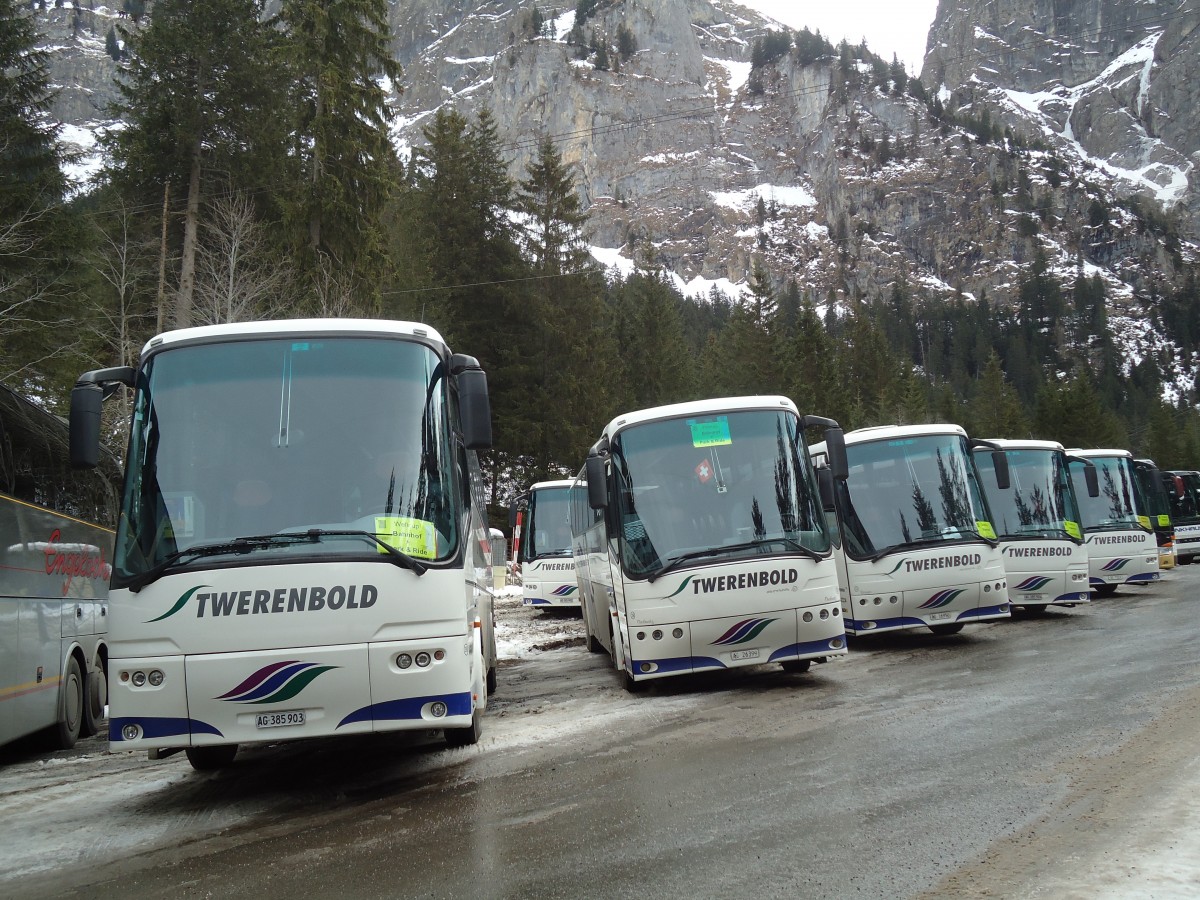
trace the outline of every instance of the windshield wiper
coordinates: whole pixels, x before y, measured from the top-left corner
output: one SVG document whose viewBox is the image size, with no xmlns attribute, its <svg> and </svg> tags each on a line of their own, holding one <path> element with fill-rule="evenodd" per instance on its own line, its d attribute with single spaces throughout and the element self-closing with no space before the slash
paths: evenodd
<svg viewBox="0 0 1200 900">
<path fill-rule="evenodd" d="M 148 569 L 132 577 L 126 582 L 126 586 L 135 593 L 161 577 L 169 570 L 189 560 L 218 555 L 235 555 L 248 553 L 271 546 L 277 543 L 293 543 L 316 540 L 302 535 L 267 535 L 235 538 L 229 541 L 206 544 L 199 544 L 173 552 Z"/>
<path fill-rule="evenodd" d="M 421 576 L 427 571 L 428 567 L 419 560 L 390 545 L 373 532 L 362 530 L 345 530 L 309 529 L 297 536 L 316 542 L 323 537 L 359 537 L 368 539 L 384 550 L 390 559 L 402 567 L 412 570 L 416 575 Z"/>
<path fill-rule="evenodd" d="M 908 549 L 916 548 L 935 547 L 953 543 L 962 543 L 963 541 L 950 538 L 939 537 L 916 540 L 894 544 L 886 547 L 876 553 L 870 558 L 870 562 L 877 562 L 885 556 Z M 964 533 L 971 535 L 970 540 L 978 539 L 994 547 L 999 545 L 998 539 L 987 538 L 973 530 Z"/>
<path fill-rule="evenodd" d="M 790 549 L 797 551 L 813 560 L 822 560 L 824 556 L 804 546 L 793 539 L 785 537 L 775 537 L 693 551 L 672 557 L 656 570 L 646 577 L 648 581 L 652 582 L 690 560 L 720 555 L 730 552 L 751 549 L 758 549 L 774 543 L 784 543 Z"/>
<path fill-rule="evenodd" d="M 129 579 L 125 585 L 135 593 L 163 576 L 167 571 L 192 559 L 221 555 L 240 555 L 275 546 L 305 543 L 318 543 L 321 538 L 344 536 L 366 538 L 385 550 L 390 560 L 420 576 L 428 570 L 425 564 L 386 543 L 373 533 L 361 530 L 341 530 L 309 529 L 302 532 L 284 532 L 275 534 L 238 537 L 229 541 L 196 545 L 174 552 L 149 569 Z"/>
<path fill-rule="evenodd" d="M 543 558 L 556 557 L 566 557 L 574 555 L 572 549 L 568 548 L 563 549 L 544 551 L 540 551 L 535 554 L 533 558 L 534 560 Z"/>
</svg>

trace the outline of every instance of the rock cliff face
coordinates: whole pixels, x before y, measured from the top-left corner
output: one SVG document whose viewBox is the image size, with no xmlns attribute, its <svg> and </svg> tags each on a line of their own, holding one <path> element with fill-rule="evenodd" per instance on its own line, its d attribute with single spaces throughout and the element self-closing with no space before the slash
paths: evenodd
<svg viewBox="0 0 1200 900">
<path fill-rule="evenodd" d="M 743 289 L 756 265 L 764 266 L 777 286 L 792 278 L 816 301 L 849 303 L 902 286 L 910 295 L 936 297 L 964 293 L 1005 302 L 1036 254 L 1068 280 L 1078 271 L 1096 272 L 1106 281 L 1117 321 L 1144 335 L 1147 296 L 1180 282 L 1195 259 L 1200 213 L 1197 188 L 1200 3 L 1188 0 L 943 0 L 931 32 L 921 82 L 948 112 L 941 120 L 920 100 L 872 77 L 870 60 L 840 62 L 836 54 L 802 66 L 791 53 L 751 75 L 751 46 L 776 26 L 729 0 L 603 0 L 582 28 L 588 43 L 604 43 L 615 62 L 606 70 L 566 39 L 574 21 L 575 2 L 536 5 L 546 24 L 540 33 L 529 27 L 535 6 L 526 0 L 394 0 L 391 9 L 394 53 L 406 70 L 398 97 L 395 141 L 402 150 L 423 142 L 421 131 L 437 108 L 450 104 L 469 116 L 485 104 L 493 112 L 514 177 L 521 177 L 541 135 L 550 135 L 576 174 L 598 256 L 608 262 L 660 266 L 690 293 Z M 97 10 L 41 10 L 62 90 L 57 113 L 67 122 L 94 122 L 110 96 L 114 66 L 102 50 L 111 17 Z M 615 51 L 618 29 L 632 34 L 637 50 L 622 60 Z M 1158 224 L 1147 226 L 1146 208 L 1155 210 Z"/>
<path fill-rule="evenodd" d="M 998 111 L 1004 121 L 1028 135 L 1040 136 L 1081 164 L 1093 163 L 1112 176 L 1117 194 L 1138 194 L 1180 214 L 1185 232 L 1194 237 L 1200 229 L 1200 195 L 1197 190 L 1196 163 L 1200 161 L 1200 123 L 1195 114 L 1200 104 L 1200 4 L 1190 0 L 942 0 L 929 39 L 921 78 L 928 84 L 947 90 L 958 103 L 984 104 Z"/>
</svg>

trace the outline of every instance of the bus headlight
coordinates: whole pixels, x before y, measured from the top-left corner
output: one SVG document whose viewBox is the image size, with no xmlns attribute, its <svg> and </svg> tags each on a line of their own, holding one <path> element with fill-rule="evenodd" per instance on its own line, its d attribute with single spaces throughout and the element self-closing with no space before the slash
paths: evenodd
<svg viewBox="0 0 1200 900">
<path fill-rule="evenodd" d="M 163 671 L 155 669 L 151 671 L 148 676 L 148 681 L 151 686 L 158 687 L 163 683 L 165 677 Z"/>
<path fill-rule="evenodd" d="M 429 666 L 431 661 L 431 657 L 429 653 L 425 651 L 421 651 L 415 655 L 415 662 L 417 666 L 423 668 Z"/>
<path fill-rule="evenodd" d="M 413 661 L 411 656 L 406 653 L 402 653 L 397 656 L 396 661 L 398 668 L 403 669 L 407 669 L 411 666 Z"/>
<path fill-rule="evenodd" d="M 141 687 L 145 685 L 147 679 L 145 672 L 139 670 L 134 672 L 131 678 L 132 684 L 136 687 Z"/>
<path fill-rule="evenodd" d="M 137 740 L 141 735 L 141 730 L 139 726 L 134 724 L 127 724 L 122 727 L 121 731 L 122 739 L 128 741 Z"/>
<path fill-rule="evenodd" d="M 807 623 L 812 621 L 813 619 L 812 613 L 808 611 L 805 611 L 802 617 L 803 621 Z"/>
<path fill-rule="evenodd" d="M 436 718 L 440 718 L 445 716 L 447 712 L 447 707 L 445 703 L 441 701 L 435 701 L 430 706 L 430 713 Z"/>
<path fill-rule="evenodd" d="M 673 629 L 672 634 L 673 638 L 677 639 L 681 639 L 684 633 L 682 628 L 678 628 Z"/>
</svg>

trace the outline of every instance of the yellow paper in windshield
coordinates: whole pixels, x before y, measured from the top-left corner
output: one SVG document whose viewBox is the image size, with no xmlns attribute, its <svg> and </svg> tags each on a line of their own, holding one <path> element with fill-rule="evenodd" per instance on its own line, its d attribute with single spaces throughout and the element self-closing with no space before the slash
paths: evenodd
<svg viewBox="0 0 1200 900">
<path fill-rule="evenodd" d="M 978 532 L 982 537 L 993 540 L 996 540 L 996 534 L 993 527 L 990 522 L 982 521 L 977 521 L 976 523 Z"/>
<path fill-rule="evenodd" d="M 412 518 L 387 516 L 375 518 L 375 531 L 380 540 L 391 547 L 413 557 L 423 559 L 433 559 L 437 557 L 436 538 L 436 531 L 432 522 Z M 388 552 L 383 546 L 378 549 L 382 553 Z"/>
<path fill-rule="evenodd" d="M 1158 521 L 1159 527 L 1165 528 L 1170 526 L 1171 522 L 1169 516 L 1165 515 L 1158 515 Z"/>
<path fill-rule="evenodd" d="M 687 423 L 691 433 L 693 448 L 704 448 L 714 446 L 731 445 L 732 441 L 728 419 L 724 415 L 712 421 L 702 421 L 690 418 Z"/>
<path fill-rule="evenodd" d="M 1148 530 L 1152 530 L 1149 516 L 1143 516 L 1139 515 L 1138 518 L 1139 523 L 1144 529 Z"/>
<path fill-rule="evenodd" d="M 1069 535 L 1077 539 L 1082 540 L 1082 533 L 1079 524 L 1073 521 L 1064 521 L 1064 528 Z"/>
</svg>

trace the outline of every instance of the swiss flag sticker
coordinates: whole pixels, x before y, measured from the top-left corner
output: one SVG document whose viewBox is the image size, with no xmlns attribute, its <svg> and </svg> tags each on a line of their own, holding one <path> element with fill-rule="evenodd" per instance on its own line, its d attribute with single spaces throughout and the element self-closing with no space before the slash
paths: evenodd
<svg viewBox="0 0 1200 900">
<path fill-rule="evenodd" d="M 706 458 L 696 466 L 694 470 L 697 477 L 701 483 L 706 483 L 712 479 L 714 473 L 713 472 L 711 461 Z"/>
</svg>

